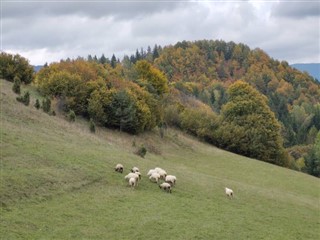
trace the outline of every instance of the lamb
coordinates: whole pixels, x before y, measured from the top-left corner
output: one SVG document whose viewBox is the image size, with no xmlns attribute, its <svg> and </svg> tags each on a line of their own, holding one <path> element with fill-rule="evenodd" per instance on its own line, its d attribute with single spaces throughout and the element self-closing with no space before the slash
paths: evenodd
<svg viewBox="0 0 320 240">
<path fill-rule="evenodd" d="M 135 173 L 136 172 L 140 172 L 139 168 L 135 167 L 134 166 L 131 170 L 131 172 Z"/>
<path fill-rule="evenodd" d="M 123 165 L 119 163 L 119 164 L 116 165 L 115 170 L 117 172 L 123 173 L 123 169 L 124 169 Z"/>
<path fill-rule="evenodd" d="M 174 186 L 176 182 L 176 176 L 171 175 L 167 175 L 165 178 L 165 182 L 169 183 L 171 186 Z"/>
<path fill-rule="evenodd" d="M 225 190 L 226 195 L 231 198 L 233 198 L 234 195 L 233 190 L 226 187 Z"/>
<path fill-rule="evenodd" d="M 151 182 L 152 181 L 158 183 L 159 179 L 160 179 L 160 175 L 156 172 L 155 172 L 151 174 L 149 178 Z"/>
<path fill-rule="evenodd" d="M 164 190 L 168 192 L 169 193 L 171 193 L 171 185 L 168 183 L 165 182 L 161 184 L 160 183 L 159 188 Z"/>
</svg>

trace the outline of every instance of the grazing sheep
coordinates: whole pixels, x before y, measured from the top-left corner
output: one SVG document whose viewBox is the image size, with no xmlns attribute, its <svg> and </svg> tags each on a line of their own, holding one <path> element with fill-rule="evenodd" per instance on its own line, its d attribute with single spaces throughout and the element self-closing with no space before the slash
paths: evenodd
<svg viewBox="0 0 320 240">
<path fill-rule="evenodd" d="M 123 173 L 124 168 L 122 164 L 121 165 L 120 163 L 116 165 L 115 170 L 117 172 Z"/>
<path fill-rule="evenodd" d="M 137 172 L 134 173 L 138 175 L 140 180 L 141 180 L 141 174 L 138 170 Z"/>
<path fill-rule="evenodd" d="M 140 176 L 136 173 L 131 173 L 131 172 L 124 177 L 126 181 L 129 181 L 130 186 L 131 184 L 130 183 L 130 179 L 133 178 L 136 180 L 135 185 L 136 187 L 138 185 L 139 177 Z"/>
<path fill-rule="evenodd" d="M 160 179 L 160 175 L 157 173 L 155 172 L 151 174 L 149 178 L 150 180 L 150 181 L 158 183 L 159 179 Z"/>
<path fill-rule="evenodd" d="M 176 181 L 176 177 L 172 175 L 167 175 L 165 178 L 165 182 L 169 183 L 171 186 L 175 185 Z"/>
<path fill-rule="evenodd" d="M 133 189 L 136 185 L 137 187 L 137 179 L 133 177 L 129 179 L 129 184 Z"/>
<path fill-rule="evenodd" d="M 127 179 L 127 181 L 131 178 L 137 178 L 135 179 L 139 180 L 139 175 L 135 173 L 131 173 L 131 172 L 124 177 L 126 181 Z"/>
<path fill-rule="evenodd" d="M 166 175 L 167 177 L 167 173 L 164 169 L 157 167 L 154 169 L 158 174 L 159 172 L 160 178 L 161 176 L 161 179 L 165 180 Z"/>
<path fill-rule="evenodd" d="M 151 173 L 157 172 L 155 169 L 150 169 L 147 174 L 147 176 L 151 177 L 150 176 L 153 174 Z"/>
<path fill-rule="evenodd" d="M 226 187 L 225 190 L 226 195 L 231 198 L 233 198 L 234 195 L 233 190 Z"/>
<path fill-rule="evenodd" d="M 159 188 L 164 190 L 168 192 L 169 193 L 171 193 L 171 185 L 168 183 L 165 182 L 161 184 L 160 183 Z"/>
<path fill-rule="evenodd" d="M 139 168 L 135 167 L 134 166 L 131 170 L 131 172 L 135 173 L 136 172 L 140 172 Z"/>
</svg>

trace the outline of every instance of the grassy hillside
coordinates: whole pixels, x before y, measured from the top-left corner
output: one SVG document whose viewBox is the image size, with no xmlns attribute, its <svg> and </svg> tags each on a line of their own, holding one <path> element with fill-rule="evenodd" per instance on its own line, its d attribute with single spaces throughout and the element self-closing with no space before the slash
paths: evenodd
<svg viewBox="0 0 320 240">
<path fill-rule="evenodd" d="M 75 123 L 69 123 L 61 116 L 50 116 L 34 108 L 32 103 L 27 107 L 15 101 L 16 95 L 11 91 L 12 83 L 1 80 L 1 173 L 0 200 L 1 204 L 0 231 L 0 239 L 319 239 L 320 233 L 319 179 L 300 173 L 243 157 L 212 147 L 173 129 L 167 131 L 164 139 L 160 138 L 157 131 L 151 132 L 136 136 L 98 128 L 96 134 L 90 133 L 87 122 L 78 119 Z M 171 195 L 161 191 L 156 184 L 150 183 L 145 175 L 148 170 L 157 166 L 167 169 L 167 173 L 177 175 L 178 182 Z M 113 168 L 117 162 L 124 163 L 126 174 L 132 166 L 138 166 L 144 175 L 138 187 L 133 190 L 126 186 L 123 174 L 116 173 Z M 145 158 L 141 158 L 134 154 L 133 140 L 137 146 L 144 144 L 150 149 Z M 223 193 L 226 186 L 234 190 L 235 198 L 229 201 Z"/>
</svg>

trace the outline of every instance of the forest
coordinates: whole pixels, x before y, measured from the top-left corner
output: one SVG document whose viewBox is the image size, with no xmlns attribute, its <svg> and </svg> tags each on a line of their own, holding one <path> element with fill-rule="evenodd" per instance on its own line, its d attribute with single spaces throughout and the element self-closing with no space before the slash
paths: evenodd
<svg viewBox="0 0 320 240">
<path fill-rule="evenodd" d="M 246 44 L 214 40 L 203 40 L 191 42 L 184 41 L 171 45 L 162 47 L 157 45 L 136 51 L 135 55 L 125 56 L 121 60 L 114 55 L 109 59 L 102 54 L 101 57 L 94 56 L 80 57 L 76 59 L 64 59 L 59 62 L 47 64 L 38 72 L 34 73 L 33 68 L 23 56 L 1 52 L 0 78 L 14 82 L 16 86 L 20 84 L 33 84 L 44 97 L 51 101 L 55 108 L 68 114 L 73 113 L 101 126 L 127 132 L 131 134 L 138 134 L 155 128 L 159 128 L 159 134 L 165 134 L 167 127 L 174 127 L 193 135 L 200 139 L 220 148 L 239 154 L 320 177 L 320 83 L 306 73 L 293 68 L 286 62 L 273 59 L 260 49 L 250 49 Z"/>
</svg>

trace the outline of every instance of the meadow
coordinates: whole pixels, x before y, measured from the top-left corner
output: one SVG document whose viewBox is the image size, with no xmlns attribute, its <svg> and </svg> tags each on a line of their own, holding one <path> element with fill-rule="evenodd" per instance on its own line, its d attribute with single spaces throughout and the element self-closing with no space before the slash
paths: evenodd
<svg viewBox="0 0 320 240">
<path fill-rule="evenodd" d="M 68 122 L 61 112 L 52 117 L 33 106 L 36 97 L 40 98 L 32 86 L 22 88 L 30 91 L 32 100 L 29 106 L 25 106 L 14 99 L 18 96 L 11 91 L 12 83 L 0 79 L 1 87 L 1 121 L 0 142 L 1 146 L 0 197 L 0 239 L 178 239 L 320 239 L 320 195 L 319 178 L 224 151 L 202 142 L 176 129 L 167 129 L 162 139 L 157 129 L 136 136 L 113 130 L 97 127 L 96 133 L 90 133 L 87 120 L 77 118 L 75 123 Z M 171 194 L 161 191 L 157 185 L 149 181 L 146 175 L 148 169 L 162 167 L 170 174 L 177 175 L 177 183 Z M 128 187 L 123 177 L 134 166 L 139 167 L 143 177 L 136 190 Z M 144 159 L 134 153 L 141 144 L 149 149 Z M 235 195 L 233 199 L 229 199 L 225 196 L 224 187 L 233 188 Z M 114 166 L 118 163 L 122 163 L 125 168 L 123 175 L 114 171 Z"/>
</svg>

